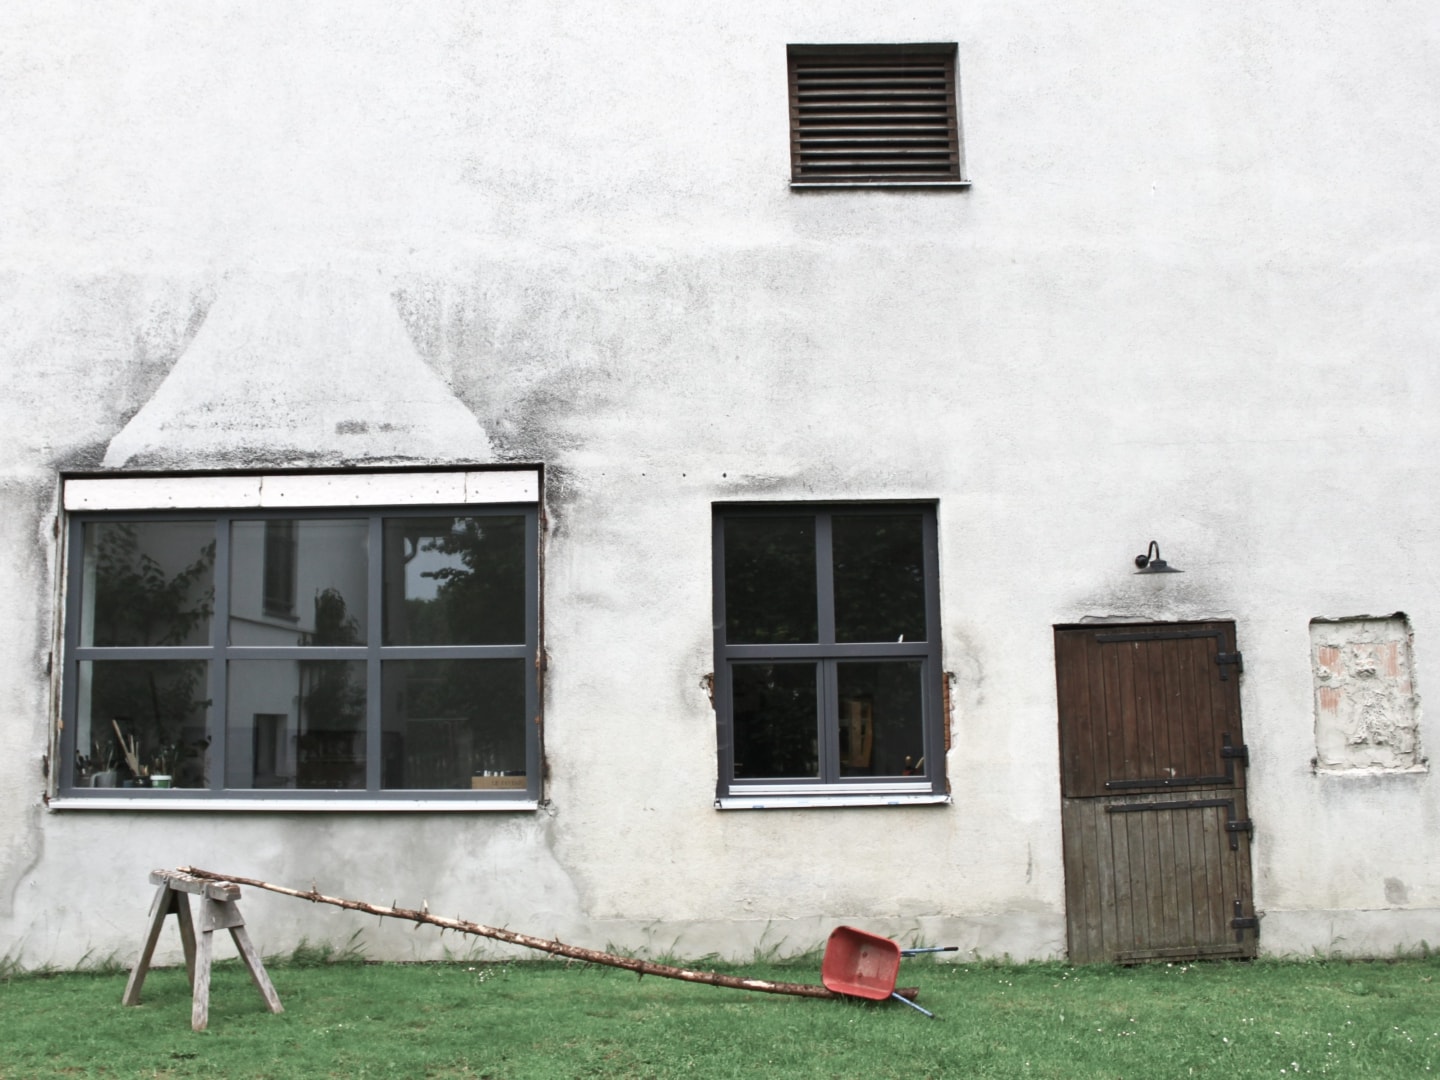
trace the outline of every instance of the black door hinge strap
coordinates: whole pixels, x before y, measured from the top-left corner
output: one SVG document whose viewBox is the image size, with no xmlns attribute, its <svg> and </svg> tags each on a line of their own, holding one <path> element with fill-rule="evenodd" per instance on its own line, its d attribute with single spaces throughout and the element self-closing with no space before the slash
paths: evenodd
<svg viewBox="0 0 1440 1080">
<path fill-rule="evenodd" d="M 1233 901 L 1233 910 L 1234 916 L 1229 924 L 1235 932 L 1235 940 L 1243 943 L 1245 930 L 1254 930 L 1258 937 L 1259 919 L 1255 915 L 1244 916 L 1242 902 L 1238 898 Z"/>
</svg>

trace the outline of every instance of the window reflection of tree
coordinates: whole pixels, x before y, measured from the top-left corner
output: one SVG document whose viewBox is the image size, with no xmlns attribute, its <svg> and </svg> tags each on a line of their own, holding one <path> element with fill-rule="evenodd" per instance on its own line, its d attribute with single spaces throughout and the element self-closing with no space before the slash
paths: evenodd
<svg viewBox="0 0 1440 1080">
<path fill-rule="evenodd" d="M 526 641 L 526 575 L 525 518 L 518 516 L 468 516 L 443 519 L 391 519 L 386 521 L 386 644 L 417 646 L 480 645 L 519 645 Z M 387 737 L 404 740 L 386 753 L 384 787 L 467 787 L 473 774 L 506 772 L 523 773 L 525 766 L 525 662 L 520 660 L 467 658 L 421 659 L 386 664 L 386 699 L 402 702 L 399 714 L 387 722 Z M 415 578 L 433 584 L 433 588 L 415 588 Z"/>
<path fill-rule="evenodd" d="M 213 576 L 215 545 L 211 529 L 191 523 L 97 522 L 86 528 L 94 538 L 95 571 L 90 610 L 93 619 L 90 646 L 161 647 L 205 643 L 213 610 Z M 128 773 L 114 727 L 134 740 L 139 762 L 147 773 L 170 773 L 174 787 L 206 787 L 206 752 L 209 742 L 204 715 L 211 702 L 203 695 L 208 667 L 204 661 L 91 661 L 90 721 L 90 756 L 79 756 L 76 782 L 84 784 L 86 768 L 115 761 Z M 171 574 L 157 557 L 166 547 L 193 550 L 196 558 Z M 195 547 L 195 541 L 206 534 L 212 539 Z"/>
<path fill-rule="evenodd" d="M 213 573 L 215 546 L 213 538 L 198 549 L 196 559 L 170 576 L 146 547 L 161 547 L 168 534 L 172 542 L 189 543 L 200 530 L 191 525 L 145 527 L 145 545 L 134 522 L 92 524 L 96 537 L 96 567 L 93 606 L 93 640 L 87 644 L 98 646 L 165 646 L 203 643 L 203 635 L 213 611 Z"/>
<path fill-rule="evenodd" d="M 401 551 L 402 566 L 387 584 L 387 644 L 428 645 L 467 644 L 519 644 L 525 641 L 525 566 L 524 519 L 519 516 L 387 521 L 387 539 Z M 422 570 L 418 576 L 435 582 L 435 596 L 427 598 L 408 595 L 404 568 L 421 555 L 440 556 L 438 567 Z"/>
</svg>

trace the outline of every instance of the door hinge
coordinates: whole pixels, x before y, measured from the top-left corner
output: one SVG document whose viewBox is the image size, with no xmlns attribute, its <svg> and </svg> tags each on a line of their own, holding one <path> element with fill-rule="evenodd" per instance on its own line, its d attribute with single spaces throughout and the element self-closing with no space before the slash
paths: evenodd
<svg viewBox="0 0 1440 1080">
<path fill-rule="evenodd" d="M 1220 678 L 1228 681 L 1227 666 L 1234 665 L 1238 673 L 1243 673 L 1243 656 L 1238 650 L 1232 653 L 1217 652 L 1215 661 L 1220 667 Z"/>
<path fill-rule="evenodd" d="M 1239 759 L 1243 765 L 1249 766 L 1248 745 L 1243 744 L 1237 747 L 1232 745 L 1229 734 L 1222 734 L 1222 745 L 1220 753 L 1222 759 Z"/>
<path fill-rule="evenodd" d="M 1233 902 L 1233 917 L 1230 924 L 1235 933 L 1235 940 L 1243 943 L 1245 930 L 1253 930 L 1258 937 L 1259 919 L 1255 915 L 1247 916 L 1243 915 L 1242 901 L 1236 898 Z"/>
</svg>

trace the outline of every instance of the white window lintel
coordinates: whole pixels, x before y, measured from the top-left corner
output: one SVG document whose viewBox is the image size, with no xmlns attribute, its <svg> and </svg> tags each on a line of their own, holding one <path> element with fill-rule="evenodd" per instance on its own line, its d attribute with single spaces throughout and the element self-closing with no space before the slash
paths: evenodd
<svg viewBox="0 0 1440 1080">
<path fill-rule="evenodd" d="M 534 503 L 539 502 L 539 469 L 532 469 L 238 474 L 234 475 L 82 477 L 65 480 L 63 501 L 66 511 L 108 511 L 194 509 L 292 509 L 333 507 Z"/>
</svg>

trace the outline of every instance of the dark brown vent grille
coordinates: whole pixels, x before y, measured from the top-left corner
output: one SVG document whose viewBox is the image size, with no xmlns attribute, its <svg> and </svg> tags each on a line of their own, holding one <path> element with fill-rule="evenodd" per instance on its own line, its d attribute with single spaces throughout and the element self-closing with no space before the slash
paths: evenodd
<svg viewBox="0 0 1440 1080">
<path fill-rule="evenodd" d="M 899 45 L 878 47 L 840 46 L 790 46 L 789 54 L 792 184 L 953 183 L 963 180 L 955 86 L 955 50 L 953 45 Z"/>
</svg>

